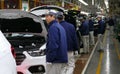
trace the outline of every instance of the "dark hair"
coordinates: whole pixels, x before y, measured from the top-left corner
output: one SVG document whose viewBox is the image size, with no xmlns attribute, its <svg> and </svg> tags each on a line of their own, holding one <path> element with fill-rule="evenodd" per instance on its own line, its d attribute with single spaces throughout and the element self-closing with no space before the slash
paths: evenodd
<svg viewBox="0 0 120 74">
<path fill-rule="evenodd" d="M 59 15 L 56 17 L 58 20 L 61 20 L 65 17 L 63 15 Z"/>
<path fill-rule="evenodd" d="M 84 20 L 86 20 L 86 17 L 83 17 Z"/>
</svg>

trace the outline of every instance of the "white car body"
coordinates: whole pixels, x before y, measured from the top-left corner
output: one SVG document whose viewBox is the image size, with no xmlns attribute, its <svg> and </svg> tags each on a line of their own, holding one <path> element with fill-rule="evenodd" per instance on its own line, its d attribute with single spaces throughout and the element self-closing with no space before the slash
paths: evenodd
<svg viewBox="0 0 120 74">
<path fill-rule="evenodd" d="M 11 46 L 7 39 L 6 39 L 1 31 L 0 32 L 0 74 L 17 74 L 16 67 L 16 63 L 14 58 L 11 52 Z"/>
<path fill-rule="evenodd" d="M 41 67 L 44 67 L 45 71 L 46 71 L 46 58 L 45 54 L 44 56 L 40 56 L 34 57 L 30 56 L 25 50 L 23 53 L 26 57 L 24 61 L 19 65 L 17 65 L 17 70 L 19 73 L 26 74 L 33 74 L 28 70 L 30 66 L 40 65 L 39 66 L 39 68 L 37 69 L 41 69 Z M 43 50 L 44 49 L 46 44 L 45 44 L 39 49 L 41 50 L 37 51 L 34 52 L 40 52 L 38 51 Z M 45 73 L 39 73 L 42 74 L 46 74 L 46 72 Z M 41 62 L 41 60 L 42 60 L 42 61 Z"/>
<path fill-rule="evenodd" d="M 43 22 L 40 17 L 34 15 L 28 12 L 18 10 L 14 9 L 9 9 L 7 10 L 0 10 L 0 19 L 2 19 L 1 23 L 3 23 L 1 27 L 1 30 L 5 31 L 4 33 L 6 37 L 14 48 L 15 48 L 16 52 L 16 56 L 17 70 L 18 74 L 46 74 L 46 57 L 44 53 L 42 52 L 45 50 L 45 46 L 46 46 L 45 42 L 41 43 L 42 44 L 37 47 L 36 48 L 37 44 L 36 41 L 30 43 L 31 45 L 32 46 L 28 45 L 31 47 L 35 46 L 34 47 L 33 49 L 32 47 L 32 51 L 31 48 L 27 48 L 27 46 L 24 50 L 24 46 L 20 45 L 19 44 L 20 41 L 21 42 L 25 40 L 19 40 L 20 39 L 19 38 L 22 39 L 25 37 L 26 37 L 26 39 L 30 37 L 34 37 L 34 35 L 38 37 L 37 38 L 40 36 L 44 38 L 46 38 L 47 32 Z M 18 20 L 20 19 L 28 17 L 26 18 L 32 18 L 34 22 L 37 22 L 37 24 L 33 24 L 33 26 L 31 26 L 31 24 L 29 20 L 24 20 L 20 21 L 20 22 Z M 13 42 L 16 41 L 12 38 L 12 37 L 16 37 L 17 36 L 19 37 L 16 40 L 17 41 L 18 39 L 18 43 L 15 43 Z M 16 74 L 14 73 L 1 73 L 1 71 L 3 68 L 2 66 L 0 69 L 0 74 Z M 5 50 L 8 48 L 9 49 L 10 49 L 10 45 L 9 43 L 5 42 L 5 44 L 7 43 L 8 45 Z M 13 24 L 10 23 L 11 26 L 10 26 L 8 25 L 10 24 L 5 21 L 3 21 L 7 19 L 9 23 L 10 22 L 12 21 Z M 41 25 L 42 30 L 38 27 L 37 27 L 34 26 L 38 26 L 40 23 Z M 28 23 L 28 24 L 24 24 L 22 25 L 22 23 L 21 22 L 28 22 Z M 13 46 L 16 44 L 16 45 L 18 44 L 19 46 L 17 47 Z M 6 52 L 6 54 L 10 53 L 10 50 Z M 23 29 L 24 27 L 22 29 L 21 25 L 22 26 L 25 26 L 25 27 L 25 29 Z M 19 50 L 19 54 L 17 49 L 21 50 L 22 48 L 22 52 L 20 51 Z M 0 50 L 0 55 L 1 54 L 2 54 L 1 52 L 5 52 Z M 36 27 L 35 30 L 30 28 L 32 28 Z M 27 41 L 32 41 L 32 38 L 29 40 Z M 0 42 L 4 42 L 0 39 Z M 20 23 L 18 23 L 15 21 L 18 21 Z M 1 49 L 1 43 L 0 45 L 0 49 Z M 13 55 L 9 54 L 11 55 L 7 57 L 9 57 Z M 10 34 L 10 38 L 9 39 L 9 34 Z M 5 26 L 3 25 L 7 25 L 7 27 Z M 16 26 L 16 28 L 12 28 L 14 27 Z M 0 64 L 2 63 L 0 60 Z M 11 40 L 10 39 L 13 39 L 13 41 Z M 34 31 L 34 32 L 32 32 L 30 31 Z M 0 58 L 2 58 L 1 55 Z M 5 64 L 7 62 L 6 60 Z M 12 71 L 11 69 L 13 68 L 9 69 Z M 2 55 L 5 56 L 7 55 Z M 14 19 L 18 19 L 16 20 Z M 14 22 L 15 22 L 16 22 L 15 24 Z M 1 39 L 1 35 L 0 37 Z M 4 24 L 5 23 L 7 24 Z M 25 25 L 28 25 L 26 26 Z M 37 32 L 36 32 L 37 31 L 39 31 Z M 22 35 L 24 36 L 21 36 Z M 36 37 L 35 38 L 36 40 Z M 27 44 L 26 45 L 28 46 Z"/>
</svg>

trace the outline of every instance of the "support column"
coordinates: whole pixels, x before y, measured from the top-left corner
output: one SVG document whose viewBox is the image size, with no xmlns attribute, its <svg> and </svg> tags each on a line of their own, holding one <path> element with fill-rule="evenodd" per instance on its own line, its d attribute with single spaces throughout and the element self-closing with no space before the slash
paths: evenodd
<svg viewBox="0 0 120 74">
<path fill-rule="evenodd" d="M 34 7 L 36 7 L 38 2 L 40 1 L 38 0 L 34 0 Z"/>
<path fill-rule="evenodd" d="M 62 7 L 64 7 L 65 3 L 65 2 L 66 1 L 62 0 Z"/>
<path fill-rule="evenodd" d="M 22 0 L 19 0 L 19 8 L 22 9 Z"/>
<path fill-rule="evenodd" d="M 1 9 L 4 9 L 4 0 L 1 0 Z"/>
</svg>

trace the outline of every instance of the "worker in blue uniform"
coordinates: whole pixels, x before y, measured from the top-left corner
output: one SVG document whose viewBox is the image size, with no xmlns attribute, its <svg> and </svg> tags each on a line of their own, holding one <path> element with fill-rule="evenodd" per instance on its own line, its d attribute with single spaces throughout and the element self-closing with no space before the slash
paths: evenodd
<svg viewBox="0 0 120 74">
<path fill-rule="evenodd" d="M 81 25 L 79 28 L 82 38 L 83 42 L 83 52 L 80 53 L 89 53 L 89 21 L 85 19 L 87 18 L 85 17 L 80 17 Z"/>
<path fill-rule="evenodd" d="M 113 16 L 110 16 L 108 22 L 108 23 L 110 30 L 111 35 L 113 35 L 114 25 L 114 21 L 112 17 Z"/>
<path fill-rule="evenodd" d="M 90 44 L 91 46 L 95 44 L 94 37 L 94 22 L 92 18 L 93 17 L 89 17 L 89 36 L 90 40 L 89 38 Z"/>
<path fill-rule="evenodd" d="M 103 44 L 103 35 L 105 31 L 105 21 L 103 20 L 101 15 L 99 15 L 97 16 L 98 22 L 98 43 L 99 47 L 98 51 L 103 52 L 104 51 Z"/>
<path fill-rule="evenodd" d="M 61 25 L 62 25 L 66 32 L 67 40 L 67 45 L 68 49 L 67 47 L 68 51 L 68 63 L 66 65 L 66 69 L 64 73 L 61 74 L 73 74 L 73 73 L 75 66 L 74 54 L 73 51 L 78 51 L 78 42 L 76 33 L 75 28 L 73 25 L 69 23 L 64 20 L 64 16 L 62 12 L 58 12 L 56 18 L 57 16 L 57 19 L 60 24 Z"/>
<path fill-rule="evenodd" d="M 54 12 L 50 12 L 52 11 L 49 12 L 45 15 L 46 21 L 48 25 L 48 33 L 46 49 L 46 54 L 47 70 L 47 74 L 62 74 L 63 65 L 67 63 L 68 63 L 67 48 L 66 32 L 65 31 L 63 27 L 55 20 L 56 16 L 56 13 Z"/>
</svg>

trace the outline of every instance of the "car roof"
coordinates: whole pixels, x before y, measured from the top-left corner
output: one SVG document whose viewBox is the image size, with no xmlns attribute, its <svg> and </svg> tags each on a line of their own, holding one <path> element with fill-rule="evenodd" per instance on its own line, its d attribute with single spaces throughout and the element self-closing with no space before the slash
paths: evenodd
<svg viewBox="0 0 120 74">
<path fill-rule="evenodd" d="M 65 11 L 65 9 L 61 7 L 53 5 L 42 5 L 44 6 L 40 6 L 30 9 L 30 12 L 41 9 L 53 9 L 63 12 Z"/>
<path fill-rule="evenodd" d="M 45 5 L 41 6 L 35 7 L 29 10 L 29 12 L 34 14 L 38 16 L 40 16 L 44 15 L 47 11 L 50 11 L 59 12 L 57 11 L 65 13 L 65 9 L 61 7 L 53 5 Z"/>
</svg>

